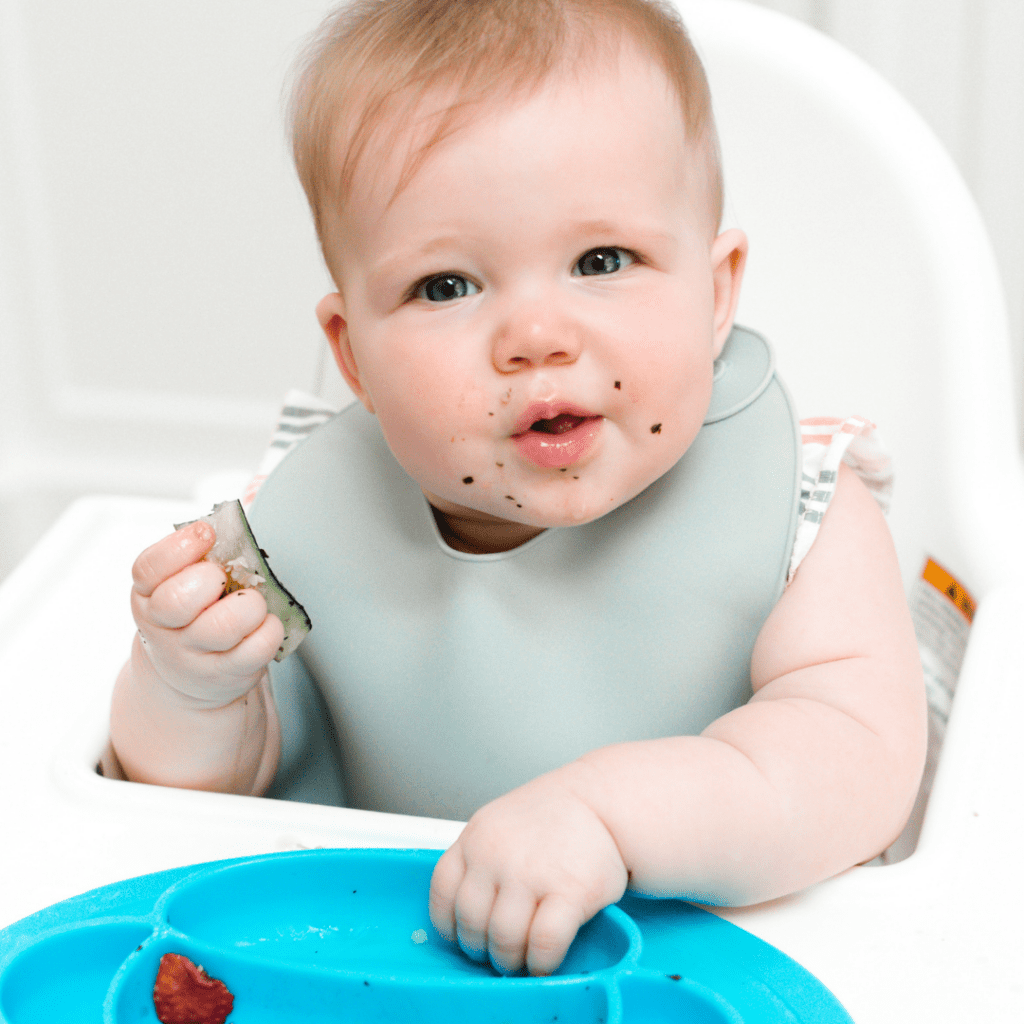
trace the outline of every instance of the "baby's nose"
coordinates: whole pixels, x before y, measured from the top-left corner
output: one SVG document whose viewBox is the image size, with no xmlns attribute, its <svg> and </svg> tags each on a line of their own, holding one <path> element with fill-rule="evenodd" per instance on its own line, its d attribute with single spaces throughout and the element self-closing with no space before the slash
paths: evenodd
<svg viewBox="0 0 1024 1024">
<path fill-rule="evenodd" d="M 503 325 L 496 334 L 493 350 L 493 361 L 498 370 L 506 373 L 534 367 L 570 364 L 578 359 L 582 346 L 582 340 L 578 326 L 542 312 L 538 312 L 533 315 L 520 315 Z"/>
</svg>

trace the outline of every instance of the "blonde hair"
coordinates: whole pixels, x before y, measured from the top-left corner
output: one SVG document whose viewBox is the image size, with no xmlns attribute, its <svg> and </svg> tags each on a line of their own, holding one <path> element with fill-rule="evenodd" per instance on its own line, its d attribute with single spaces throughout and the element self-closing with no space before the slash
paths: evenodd
<svg viewBox="0 0 1024 1024">
<path fill-rule="evenodd" d="M 664 0 L 352 0 L 329 15 L 313 35 L 295 65 L 288 114 L 294 160 L 329 268 L 329 211 L 346 203 L 360 159 L 385 126 L 399 129 L 409 124 L 425 94 L 442 89 L 452 100 L 436 119 L 432 132 L 406 163 L 395 194 L 408 183 L 431 148 L 469 122 L 474 108 L 483 100 L 527 94 L 539 87 L 557 68 L 592 57 L 601 47 L 616 46 L 623 33 L 660 66 L 678 100 L 686 139 L 703 150 L 708 204 L 715 228 L 720 221 L 723 201 L 719 152 L 704 68 L 675 9 Z M 344 148 L 339 162 L 332 155 L 340 140 Z"/>
</svg>

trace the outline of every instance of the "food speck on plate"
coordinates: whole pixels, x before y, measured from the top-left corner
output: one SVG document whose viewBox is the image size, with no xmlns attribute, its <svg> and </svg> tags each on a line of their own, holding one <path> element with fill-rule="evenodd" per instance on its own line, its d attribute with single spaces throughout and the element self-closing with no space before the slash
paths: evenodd
<svg viewBox="0 0 1024 1024">
<path fill-rule="evenodd" d="M 210 977 L 203 968 L 181 954 L 167 953 L 162 956 L 153 991 L 153 1002 L 158 1019 L 164 1024 L 223 1024 L 233 1008 L 234 996 L 222 981 Z"/>
</svg>

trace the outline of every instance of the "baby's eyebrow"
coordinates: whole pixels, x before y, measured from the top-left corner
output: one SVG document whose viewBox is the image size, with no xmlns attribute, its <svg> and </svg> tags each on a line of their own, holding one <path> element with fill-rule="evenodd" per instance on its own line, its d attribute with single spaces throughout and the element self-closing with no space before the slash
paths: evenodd
<svg viewBox="0 0 1024 1024">
<path fill-rule="evenodd" d="M 614 235 L 620 231 L 620 226 L 611 221 L 603 219 L 590 219 L 571 222 L 567 227 L 567 232 L 576 235 Z"/>
<path fill-rule="evenodd" d="M 654 242 L 673 244 L 677 241 L 676 236 L 662 228 L 640 223 L 628 222 L 622 223 L 605 219 L 587 219 L 568 223 L 565 228 L 566 235 L 575 238 L 602 238 L 614 241 L 624 241 L 638 238 Z"/>
<path fill-rule="evenodd" d="M 409 262 L 431 255 L 436 252 L 459 247 L 460 243 L 466 242 L 464 236 L 456 234 L 447 234 L 432 238 L 418 246 L 407 249 L 403 249 L 387 253 L 371 266 L 371 276 L 386 275 L 400 270 Z"/>
</svg>

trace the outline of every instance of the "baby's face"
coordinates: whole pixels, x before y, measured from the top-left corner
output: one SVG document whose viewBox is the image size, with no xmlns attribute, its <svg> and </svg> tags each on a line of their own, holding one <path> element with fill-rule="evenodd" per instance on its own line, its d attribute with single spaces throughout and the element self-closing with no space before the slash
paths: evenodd
<svg viewBox="0 0 1024 1024">
<path fill-rule="evenodd" d="M 552 81 L 526 102 L 492 107 L 437 147 L 389 205 L 411 137 L 399 138 L 390 161 L 365 160 L 338 228 L 335 261 L 341 293 L 324 298 L 317 311 L 351 387 L 375 415 L 397 460 L 440 508 L 458 513 L 469 510 L 536 528 L 589 522 L 630 499 L 671 468 L 693 441 L 709 405 L 714 360 L 729 331 L 745 252 L 745 238 L 736 230 L 714 238 L 698 157 L 685 147 L 679 113 L 662 74 L 626 51 L 620 68 Z"/>
</svg>

